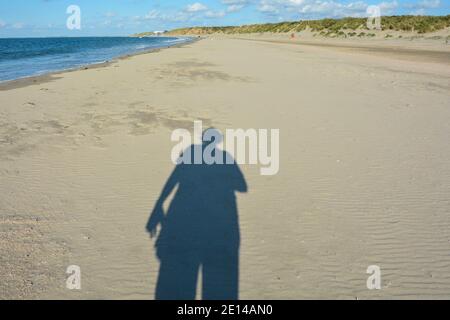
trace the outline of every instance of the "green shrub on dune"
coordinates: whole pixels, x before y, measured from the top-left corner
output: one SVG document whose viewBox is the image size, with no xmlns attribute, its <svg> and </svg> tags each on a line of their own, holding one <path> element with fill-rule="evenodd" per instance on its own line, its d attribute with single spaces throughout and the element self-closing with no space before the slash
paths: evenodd
<svg viewBox="0 0 450 320">
<path fill-rule="evenodd" d="M 169 32 L 169 34 L 186 35 L 194 34 L 197 35 L 202 35 L 219 33 L 224 34 L 264 33 L 277 33 L 300 32 L 308 28 L 315 32 L 319 32 L 326 31 L 327 34 L 333 34 L 341 36 L 345 30 L 367 29 L 366 22 L 367 18 L 354 18 L 349 17 L 340 19 L 332 19 L 310 20 L 247 25 L 239 26 L 207 27 L 197 27 L 176 29 Z M 421 33 L 426 33 L 444 29 L 450 27 L 450 15 L 444 16 L 416 16 L 407 15 L 403 16 L 385 16 L 381 18 L 381 24 L 382 30 L 403 31 L 409 31 Z"/>
</svg>

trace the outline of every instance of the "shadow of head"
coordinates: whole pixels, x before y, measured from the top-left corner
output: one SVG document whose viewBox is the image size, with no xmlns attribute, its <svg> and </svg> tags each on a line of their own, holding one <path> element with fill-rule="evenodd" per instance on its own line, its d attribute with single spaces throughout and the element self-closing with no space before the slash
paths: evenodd
<svg viewBox="0 0 450 320">
<path fill-rule="evenodd" d="M 204 149 L 207 145 L 211 145 L 214 149 L 218 149 L 219 145 L 223 142 L 224 139 L 223 134 L 217 129 L 212 127 L 205 130 L 202 135 L 202 145 Z"/>
</svg>

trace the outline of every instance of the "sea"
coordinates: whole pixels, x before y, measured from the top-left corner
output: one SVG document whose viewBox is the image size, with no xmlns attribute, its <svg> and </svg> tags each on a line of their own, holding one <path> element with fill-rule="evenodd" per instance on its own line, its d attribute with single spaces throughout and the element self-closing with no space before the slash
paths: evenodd
<svg viewBox="0 0 450 320">
<path fill-rule="evenodd" d="M 0 38 L 0 82 L 18 79 L 33 76 L 41 75 L 53 72 L 74 69 L 93 64 L 106 62 L 119 57 L 146 51 L 153 49 L 163 48 L 192 41 L 194 40 L 188 37 L 180 38 L 159 36 L 161 37 L 145 37 L 141 38 L 129 37 L 112 37 L 48 38 Z"/>
</svg>

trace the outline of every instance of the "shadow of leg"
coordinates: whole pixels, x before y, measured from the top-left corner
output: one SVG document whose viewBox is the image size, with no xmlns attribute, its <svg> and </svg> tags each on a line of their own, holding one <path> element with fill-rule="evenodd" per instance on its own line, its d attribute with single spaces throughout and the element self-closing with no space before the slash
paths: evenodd
<svg viewBox="0 0 450 320">
<path fill-rule="evenodd" d="M 194 300 L 196 295 L 196 290 L 199 268 L 200 263 L 197 256 L 186 252 L 174 252 L 165 256 L 161 261 L 155 296 L 155 300 Z"/>
<path fill-rule="evenodd" d="M 239 262 L 239 257 L 238 248 L 233 249 L 229 248 L 208 249 L 203 259 L 202 270 L 202 296 L 203 300 L 238 300 Z"/>
</svg>

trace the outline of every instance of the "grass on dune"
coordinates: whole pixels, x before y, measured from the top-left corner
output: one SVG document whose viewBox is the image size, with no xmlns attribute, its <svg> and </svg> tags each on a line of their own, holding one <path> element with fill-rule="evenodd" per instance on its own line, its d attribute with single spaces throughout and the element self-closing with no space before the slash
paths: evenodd
<svg viewBox="0 0 450 320">
<path fill-rule="evenodd" d="M 366 25 L 367 18 L 352 18 L 328 19 L 301 21 L 259 24 L 236 26 L 212 27 L 197 27 L 174 29 L 167 34 L 189 35 L 194 34 L 199 35 L 219 33 L 228 34 L 259 33 L 266 33 L 264 32 L 275 33 L 299 32 L 309 28 L 314 32 L 322 32 L 338 34 L 344 30 L 368 29 Z M 381 24 L 382 30 L 399 31 L 412 31 L 420 33 L 426 33 L 441 30 L 450 26 L 450 15 L 442 16 L 417 16 L 406 15 L 402 16 L 385 16 L 381 18 Z M 147 35 L 144 32 L 140 36 Z"/>
</svg>

